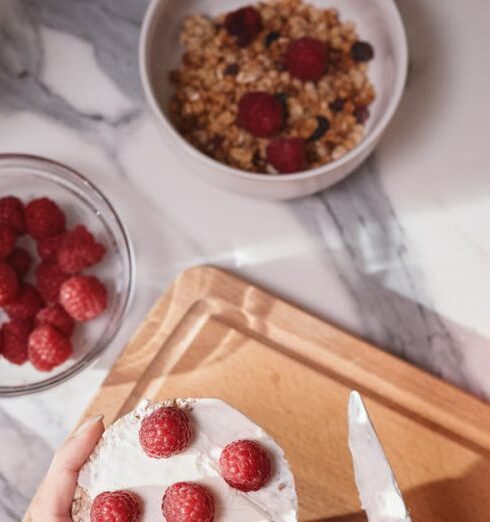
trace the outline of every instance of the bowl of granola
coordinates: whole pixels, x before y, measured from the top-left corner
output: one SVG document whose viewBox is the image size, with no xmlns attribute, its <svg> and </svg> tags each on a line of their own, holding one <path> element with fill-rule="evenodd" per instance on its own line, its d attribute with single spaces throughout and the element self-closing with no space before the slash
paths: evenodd
<svg viewBox="0 0 490 522">
<path fill-rule="evenodd" d="M 393 0 L 344 0 L 336 6 L 321 0 L 266 0 L 256 3 L 239 1 L 187 0 L 176 3 L 169 0 L 152 0 L 143 24 L 140 45 L 140 71 L 146 98 L 166 140 L 176 142 L 174 149 L 201 179 L 221 188 L 249 196 L 270 199 L 288 199 L 304 196 L 326 188 L 348 175 L 372 152 L 393 116 L 403 93 L 407 69 L 407 44 L 402 21 Z"/>
</svg>

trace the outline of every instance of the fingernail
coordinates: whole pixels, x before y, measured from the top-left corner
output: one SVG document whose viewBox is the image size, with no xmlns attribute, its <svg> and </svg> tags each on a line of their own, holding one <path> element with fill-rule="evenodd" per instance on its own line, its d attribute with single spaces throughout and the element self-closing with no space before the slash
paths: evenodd
<svg viewBox="0 0 490 522">
<path fill-rule="evenodd" d="M 90 418 L 80 425 L 77 430 L 73 433 L 72 437 L 75 437 L 80 435 L 83 433 L 90 427 L 101 421 L 104 417 L 103 415 L 97 415 Z"/>
</svg>

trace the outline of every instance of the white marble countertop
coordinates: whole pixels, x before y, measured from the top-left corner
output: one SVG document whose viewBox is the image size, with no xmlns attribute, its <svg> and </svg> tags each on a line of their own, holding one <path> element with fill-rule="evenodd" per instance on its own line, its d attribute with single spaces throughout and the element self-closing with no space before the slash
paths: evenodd
<svg viewBox="0 0 490 522">
<path fill-rule="evenodd" d="M 144 105 L 137 70 L 137 39 L 147 0 L 0 0 L 0 151 L 33 153 L 48 156 L 80 170 L 107 193 L 128 227 L 134 243 L 137 261 L 136 298 L 126 323 L 102 360 L 69 382 L 41 395 L 0 401 L 0 521 L 19 520 L 56 447 L 68 433 L 144 313 L 183 268 L 208 262 L 233 270 L 329 320 L 474 393 L 490 398 L 490 189 L 490 106 L 489 2 L 474 0 L 471 10 L 458 0 L 399 0 L 410 43 L 411 66 L 407 89 L 400 110 L 378 150 L 360 170 L 331 190 L 291 203 L 272 203 L 249 200 L 209 188 L 184 169 L 161 138 Z"/>
</svg>

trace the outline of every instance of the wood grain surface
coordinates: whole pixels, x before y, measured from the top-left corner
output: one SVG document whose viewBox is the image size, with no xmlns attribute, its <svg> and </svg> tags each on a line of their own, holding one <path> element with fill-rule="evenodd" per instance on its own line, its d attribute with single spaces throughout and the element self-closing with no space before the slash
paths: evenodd
<svg viewBox="0 0 490 522">
<path fill-rule="evenodd" d="M 113 368 L 85 415 L 103 413 L 108 424 L 131 409 L 143 398 L 160 399 L 175 397 L 216 397 L 228 401 L 266 429 L 284 448 L 295 474 L 300 506 L 300 520 L 307 522 L 357 522 L 365 520 L 358 500 L 347 443 L 347 398 L 351 389 L 357 389 L 363 396 L 416 522 L 488 522 L 490 509 L 490 406 L 330 325 L 232 275 L 210 267 L 198 267 L 184 272 L 151 311 Z"/>
</svg>

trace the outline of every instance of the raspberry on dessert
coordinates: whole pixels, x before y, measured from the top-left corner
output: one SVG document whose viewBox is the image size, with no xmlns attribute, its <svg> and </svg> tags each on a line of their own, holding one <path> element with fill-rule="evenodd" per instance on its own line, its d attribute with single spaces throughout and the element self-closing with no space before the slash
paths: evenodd
<svg viewBox="0 0 490 522">
<path fill-rule="evenodd" d="M 257 442 L 249 440 L 240 440 L 227 445 L 222 452 L 219 461 L 220 471 L 223 478 L 231 487 L 245 492 L 252 491 L 256 491 L 262 488 L 269 479 L 271 475 L 271 464 L 269 454 Z"/>
<path fill-rule="evenodd" d="M 11 266 L 4 262 L 0 262 L 0 306 L 4 305 L 13 299 L 17 294 L 19 287 L 19 283 L 17 274 Z"/>
<path fill-rule="evenodd" d="M 191 430 L 189 417 L 183 410 L 176 407 L 163 407 L 158 409 L 142 420 L 139 432 L 139 440 L 142 447 L 146 454 L 153 458 L 167 458 L 183 451 L 190 445 L 191 437 Z"/>
<path fill-rule="evenodd" d="M 63 282 L 67 280 L 70 276 L 62 271 L 58 264 L 53 261 L 42 261 L 37 267 L 35 271 L 36 281 L 36 286 L 45 303 L 50 303 L 58 301 L 60 289 Z"/>
<path fill-rule="evenodd" d="M 135 493 L 122 490 L 110 492 L 103 492 L 96 496 L 92 504 L 90 512 L 90 522 L 139 522 L 141 513 L 141 502 L 139 498 Z"/>
<path fill-rule="evenodd" d="M 290 173 L 299 172 L 305 168 L 306 152 L 306 147 L 305 142 L 302 138 L 296 137 L 290 138 L 279 138 L 271 141 L 268 145 L 266 151 L 267 161 L 281 173 Z"/>
<path fill-rule="evenodd" d="M 284 122 L 284 112 L 282 104 L 275 96 L 265 92 L 256 91 L 244 94 L 239 101 L 238 106 L 237 124 L 242 127 L 253 135 L 259 137 L 267 137 L 272 136 L 278 133 L 282 127 Z"/>
<path fill-rule="evenodd" d="M 19 291 L 15 297 L 7 303 L 3 307 L 6 314 L 12 319 L 17 319 L 22 320 L 33 319 L 41 308 L 42 306 L 41 299 L 37 291 L 32 285 L 26 283 L 21 286 Z"/>
<path fill-rule="evenodd" d="M 13 250 L 15 245 L 16 239 L 16 235 L 14 230 L 10 225 L 0 224 L 0 258 L 2 259 L 8 256 Z"/>
<path fill-rule="evenodd" d="M 74 274 L 101 261 L 105 254 L 105 248 L 102 244 L 97 243 L 93 235 L 83 226 L 77 226 L 72 230 L 65 234 L 57 253 L 58 264 L 64 272 Z"/>
<path fill-rule="evenodd" d="M 61 304 L 68 314 L 77 321 L 82 322 L 93 319 L 103 312 L 107 305 L 107 291 L 105 287 L 97 278 L 90 276 L 79 275 L 72 277 L 64 282 L 61 286 L 59 296 Z"/>
<path fill-rule="evenodd" d="M 57 303 L 40 310 L 36 316 L 36 326 L 46 324 L 50 325 L 64 335 L 70 337 L 73 333 L 75 326 L 75 320 L 64 310 L 62 306 Z"/>
<path fill-rule="evenodd" d="M 28 356 L 30 361 L 37 370 L 44 371 L 49 371 L 63 363 L 72 353 L 72 346 L 70 340 L 53 327 L 45 324 L 35 328 L 30 335 L 28 341 Z"/>
<path fill-rule="evenodd" d="M 304 37 L 292 42 L 288 47 L 285 57 L 285 66 L 291 75 L 303 81 L 316 81 L 320 79 L 326 70 L 327 62 L 327 47 L 326 43 L 319 40 L 308 37 Z"/>
<path fill-rule="evenodd" d="M 24 207 L 21 200 L 13 196 L 8 196 L 0 198 L 0 223 L 7 225 L 13 228 L 16 234 L 21 235 L 25 233 L 25 229 Z"/>
<path fill-rule="evenodd" d="M 224 25 L 227 32 L 236 39 L 237 44 L 241 47 L 245 47 L 251 43 L 261 31 L 263 27 L 262 18 L 260 12 L 253 7 L 248 6 L 237 10 L 228 14 L 225 19 Z"/>
<path fill-rule="evenodd" d="M 28 359 L 28 338 L 33 329 L 33 325 L 32 321 L 28 321 L 12 320 L 12 321 L 4 323 L 1 330 L 2 344 L 1 354 L 10 362 L 17 365 L 23 365 Z"/>
<path fill-rule="evenodd" d="M 213 522 L 215 513 L 214 500 L 209 490 L 200 484 L 189 482 L 180 482 L 174 484 L 167 489 L 164 495 L 162 503 L 162 511 L 165 518 L 166 522 Z"/>
<path fill-rule="evenodd" d="M 24 277 L 28 273 L 30 269 L 32 264 L 32 260 L 29 252 L 25 249 L 20 247 L 16 247 L 6 259 L 7 263 L 14 269 L 20 278 Z"/>
<path fill-rule="evenodd" d="M 51 261 L 56 260 L 58 251 L 61 245 L 61 243 L 64 237 L 64 234 L 61 234 L 44 239 L 40 239 L 37 243 L 37 251 L 41 259 L 45 261 Z"/>
<path fill-rule="evenodd" d="M 64 213 L 55 202 L 48 198 L 39 198 L 28 203 L 25 209 L 25 218 L 27 231 L 34 239 L 38 240 L 58 235 L 64 231 L 66 219 Z"/>
</svg>

